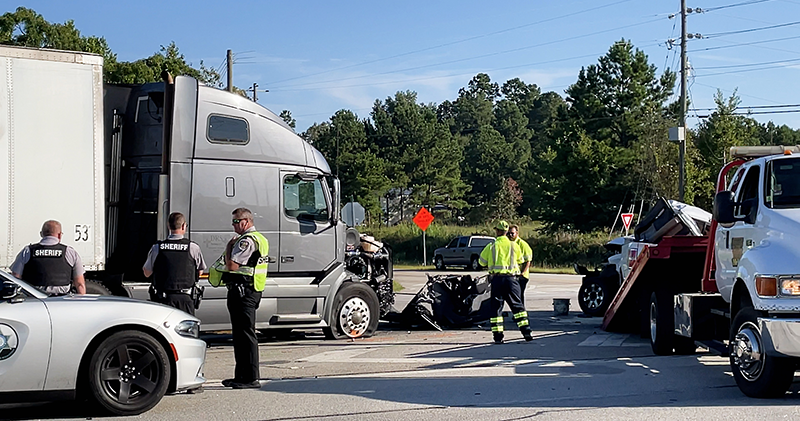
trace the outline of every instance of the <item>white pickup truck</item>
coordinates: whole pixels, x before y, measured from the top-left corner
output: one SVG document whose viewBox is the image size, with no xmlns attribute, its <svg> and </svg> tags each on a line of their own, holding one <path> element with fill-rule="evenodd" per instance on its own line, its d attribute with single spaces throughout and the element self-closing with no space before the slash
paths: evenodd
<svg viewBox="0 0 800 421">
<path fill-rule="evenodd" d="M 696 350 L 695 341 L 702 341 L 712 347 L 717 343 L 721 351 L 729 354 L 731 369 L 741 391 L 748 396 L 761 398 L 782 396 L 790 386 L 800 358 L 800 249 L 797 240 L 800 230 L 800 147 L 735 147 L 731 149 L 732 160 L 720 172 L 714 206 L 713 218 L 708 236 L 666 236 L 657 244 L 644 246 L 604 316 L 603 328 L 609 330 L 639 330 L 649 334 L 655 354 L 691 353 Z M 738 167 L 730 181 L 726 182 L 728 172 Z"/>
</svg>

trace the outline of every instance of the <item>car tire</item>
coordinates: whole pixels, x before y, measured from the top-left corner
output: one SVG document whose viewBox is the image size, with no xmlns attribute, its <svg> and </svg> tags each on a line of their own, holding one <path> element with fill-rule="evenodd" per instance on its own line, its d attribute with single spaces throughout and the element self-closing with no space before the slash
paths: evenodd
<svg viewBox="0 0 800 421">
<path fill-rule="evenodd" d="M 333 303 L 333 312 L 329 321 L 331 325 L 323 329 L 326 338 L 333 339 L 355 338 L 372 336 L 377 329 L 379 320 L 379 301 L 375 292 L 367 285 L 360 283 L 348 282 L 342 286 L 335 296 Z"/>
<path fill-rule="evenodd" d="M 85 283 L 86 294 L 107 295 L 113 295 L 108 288 L 107 288 L 102 284 L 96 281 L 90 280 L 86 280 Z"/>
<path fill-rule="evenodd" d="M 470 258 L 470 263 L 469 268 L 473 271 L 479 271 L 481 270 L 481 266 L 479 262 L 479 257 L 474 255 Z"/>
<path fill-rule="evenodd" d="M 735 316 L 731 324 L 730 339 L 730 366 L 736 382 L 739 388 L 745 395 L 755 398 L 774 398 L 783 396 L 790 386 L 794 378 L 795 364 L 791 359 L 768 356 L 763 346 L 763 341 L 757 319 L 759 313 L 751 307 L 744 307 Z"/>
<path fill-rule="evenodd" d="M 443 257 L 439 255 L 436 255 L 434 259 L 434 265 L 437 270 L 443 270 L 446 268 L 443 261 Z"/>
<path fill-rule="evenodd" d="M 671 355 L 673 352 L 674 340 L 674 312 L 672 298 L 672 294 L 665 290 L 657 290 L 651 294 L 649 310 L 649 315 L 650 337 L 652 351 L 657 355 Z"/>
<path fill-rule="evenodd" d="M 603 316 L 608 308 L 613 297 L 606 283 L 598 277 L 586 279 L 581 286 L 578 293 L 578 302 L 581 309 L 586 315 L 594 317 Z"/>
<path fill-rule="evenodd" d="M 172 373 L 169 358 L 161 344 L 149 334 L 139 331 L 126 330 L 114 333 L 99 344 L 92 353 L 88 373 L 88 384 L 91 397 L 104 409 L 113 414 L 123 416 L 137 415 L 149 410 L 158 404 L 167 391 Z"/>
</svg>

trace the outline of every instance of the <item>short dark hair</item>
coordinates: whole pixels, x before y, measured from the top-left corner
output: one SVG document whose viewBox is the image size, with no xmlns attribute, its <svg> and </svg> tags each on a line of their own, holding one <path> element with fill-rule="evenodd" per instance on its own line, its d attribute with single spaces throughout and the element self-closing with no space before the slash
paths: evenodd
<svg viewBox="0 0 800 421">
<path fill-rule="evenodd" d="M 185 216 L 179 212 L 174 212 L 169 215 L 168 220 L 169 230 L 177 230 L 181 228 L 186 222 Z"/>
<path fill-rule="evenodd" d="M 242 207 L 235 209 L 232 213 L 233 217 L 234 217 L 238 219 L 247 219 L 252 221 L 253 217 L 252 213 L 249 209 Z"/>
</svg>

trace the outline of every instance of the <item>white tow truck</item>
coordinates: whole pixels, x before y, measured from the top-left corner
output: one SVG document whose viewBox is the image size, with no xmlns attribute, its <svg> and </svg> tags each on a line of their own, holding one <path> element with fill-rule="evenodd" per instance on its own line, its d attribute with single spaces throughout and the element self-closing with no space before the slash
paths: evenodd
<svg viewBox="0 0 800 421">
<path fill-rule="evenodd" d="M 650 335 L 652 350 L 659 355 L 695 352 L 697 340 L 728 353 L 733 376 L 740 390 L 748 396 L 762 398 L 781 396 L 788 390 L 800 359 L 800 206 L 800 146 L 731 147 L 732 160 L 719 173 L 711 227 L 707 236 L 666 236 L 657 244 L 647 245 L 639 254 L 604 317 L 603 328 L 607 330 L 638 330 Z M 733 176 L 726 184 L 728 172 L 738 167 Z"/>
</svg>

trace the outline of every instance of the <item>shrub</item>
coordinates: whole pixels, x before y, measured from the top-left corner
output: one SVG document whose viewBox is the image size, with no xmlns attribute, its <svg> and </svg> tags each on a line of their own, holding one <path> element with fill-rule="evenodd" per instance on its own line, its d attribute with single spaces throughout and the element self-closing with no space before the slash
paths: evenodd
<svg viewBox="0 0 800 421">
<path fill-rule="evenodd" d="M 528 242 L 533 250 L 533 265 L 540 267 L 570 267 L 574 262 L 591 266 L 601 263 L 605 259 L 606 251 L 603 245 L 610 239 L 607 232 L 580 233 L 572 232 L 547 233 L 541 230 L 542 225 L 536 222 L 520 224 L 520 236 Z M 422 263 L 422 231 L 412 223 L 404 223 L 393 226 L 359 227 L 360 232 L 367 233 L 392 247 L 395 263 L 416 264 Z M 494 231 L 489 224 L 476 226 L 439 225 L 434 221 L 426 232 L 426 244 L 428 264 L 432 262 L 434 249 L 447 245 L 455 237 L 465 235 L 493 235 Z"/>
</svg>

